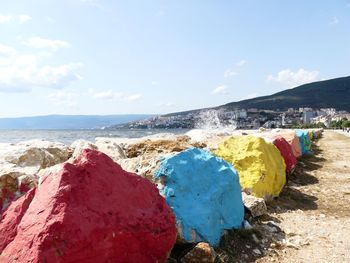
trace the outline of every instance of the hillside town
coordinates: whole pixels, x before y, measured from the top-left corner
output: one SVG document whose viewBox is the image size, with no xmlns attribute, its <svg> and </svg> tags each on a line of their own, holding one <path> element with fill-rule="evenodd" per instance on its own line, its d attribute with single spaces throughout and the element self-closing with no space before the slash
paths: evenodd
<svg viewBox="0 0 350 263">
<path fill-rule="evenodd" d="M 308 127 L 335 128 L 338 122 L 344 120 L 350 120 L 350 113 L 346 111 L 338 111 L 334 108 L 327 108 L 315 109 L 304 107 L 306 108 L 290 108 L 286 111 L 274 110 L 263 110 L 254 108 L 229 110 L 227 109 L 213 109 L 167 115 L 153 117 L 145 120 L 137 121 L 121 125 L 115 126 L 117 128 L 144 129 L 170 129 L 183 128 L 187 129 L 216 127 L 234 126 L 238 129 L 257 129 L 261 127 L 268 128 L 287 128 Z M 345 128 L 350 126 L 350 123 L 344 123 Z"/>
</svg>

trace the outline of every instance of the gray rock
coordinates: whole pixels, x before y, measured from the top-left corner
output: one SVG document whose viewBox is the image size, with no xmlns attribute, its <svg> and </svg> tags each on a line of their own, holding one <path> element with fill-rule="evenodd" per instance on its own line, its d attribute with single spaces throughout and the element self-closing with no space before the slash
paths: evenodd
<svg viewBox="0 0 350 263">
<path fill-rule="evenodd" d="M 117 162 L 122 159 L 124 159 L 127 157 L 126 156 L 121 146 L 117 143 L 115 139 L 111 138 L 96 138 L 96 142 L 95 145 L 97 146 L 98 150 L 104 153 L 114 160 L 116 162 Z"/>
<path fill-rule="evenodd" d="M 12 144 L 0 144 L 0 199 L 3 199 L 3 204 L 0 210 L 4 208 L 9 201 L 15 196 L 21 196 L 28 188 L 32 188 L 38 186 L 38 175 L 40 171 L 47 168 L 64 162 L 68 160 L 72 154 L 72 150 L 64 144 L 38 140 L 33 140 Z"/>
<path fill-rule="evenodd" d="M 214 263 L 216 258 L 216 254 L 214 250 L 208 243 L 202 242 L 200 243 L 199 243 L 191 250 L 181 259 L 181 263 L 192 263 L 201 262 Z"/>
<path fill-rule="evenodd" d="M 84 149 L 92 149 L 97 150 L 98 148 L 96 145 L 89 141 L 80 139 L 73 142 L 70 147 L 73 149 L 74 149 L 72 156 L 72 160 L 73 159 L 77 158 L 81 154 Z"/>
<path fill-rule="evenodd" d="M 267 214 L 267 209 L 266 204 L 263 198 L 258 198 L 254 196 L 246 194 L 247 193 L 242 192 L 242 194 L 243 202 L 245 206 L 251 213 L 253 217 L 257 217 L 265 214 L 266 212 Z"/>
<path fill-rule="evenodd" d="M 118 162 L 124 170 L 135 173 L 152 181 L 153 181 L 153 177 L 154 173 L 159 167 L 160 164 L 163 159 L 172 155 L 174 155 L 170 153 L 166 154 L 158 154 L 152 153 L 154 154 L 147 154 L 141 155 L 137 157 L 132 158 L 120 159 Z"/>
<path fill-rule="evenodd" d="M 63 144 L 37 140 L 30 141 L 22 142 L 14 145 L 9 145 L 0 158 L 3 158 L 3 161 L 13 164 L 19 167 L 38 167 L 39 169 L 43 169 L 54 165 L 60 163 L 64 162 L 69 159 L 72 154 L 72 150 L 67 146 Z"/>
</svg>

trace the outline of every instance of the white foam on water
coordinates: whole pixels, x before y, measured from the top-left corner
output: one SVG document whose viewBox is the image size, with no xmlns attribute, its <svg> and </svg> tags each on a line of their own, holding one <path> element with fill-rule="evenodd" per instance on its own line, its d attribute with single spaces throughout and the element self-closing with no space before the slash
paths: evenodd
<svg viewBox="0 0 350 263">
<path fill-rule="evenodd" d="M 220 116 L 224 115 L 224 111 L 222 110 L 205 110 L 200 112 L 197 119 L 196 118 L 195 128 L 197 129 L 212 130 L 216 130 L 220 129 L 220 130 L 229 128 L 230 130 L 235 129 L 236 129 L 236 122 L 233 120 L 228 121 L 227 123 L 223 123 L 221 120 Z"/>
</svg>

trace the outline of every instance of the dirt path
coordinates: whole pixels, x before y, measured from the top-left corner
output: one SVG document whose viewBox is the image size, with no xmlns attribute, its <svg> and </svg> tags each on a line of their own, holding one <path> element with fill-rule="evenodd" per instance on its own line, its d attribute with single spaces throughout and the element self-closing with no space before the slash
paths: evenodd
<svg viewBox="0 0 350 263">
<path fill-rule="evenodd" d="M 249 218 L 254 227 L 251 231 L 237 231 L 229 232 L 222 240 L 221 247 L 217 249 L 218 255 L 216 262 L 225 263 L 250 263 L 254 262 L 261 263 L 273 262 L 292 263 L 350 263 L 350 138 L 332 131 L 325 131 L 322 138 L 313 146 L 313 155 L 304 156 L 299 162 L 295 172 L 289 179 L 287 184 L 279 197 L 268 204 L 268 214 L 256 219 Z"/>
<path fill-rule="evenodd" d="M 350 138 L 331 131 L 326 131 L 323 136 L 314 147 L 315 156 L 303 158 L 295 175 L 291 177 L 289 182 L 279 199 L 269 206 L 271 217 L 276 218 L 279 222 L 278 226 L 282 229 L 285 235 L 286 244 L 279 250 L 274 251 L 259 259 L 255 262 L 328 262 L 350 262 Z"/>
</svg>

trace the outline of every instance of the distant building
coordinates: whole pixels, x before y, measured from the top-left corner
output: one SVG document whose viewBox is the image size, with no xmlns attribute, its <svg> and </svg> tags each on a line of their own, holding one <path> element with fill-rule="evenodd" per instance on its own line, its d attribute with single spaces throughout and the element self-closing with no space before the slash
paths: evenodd
<svg viewBox="0 0 350 263">
<path fill-rule="evenodd" d="M 325 115 L 332 115 L 336 114 L 336 109 L 334 108 L 321 108 L 320 111 L 325 113 Z"/>
<path fill-rule="evenodd" d="M 317 116 L 317 112 L 314 111 L 310 108 L 303 108 L 302 122 L 305 124 L 309 124 L 311 123 L 311 119 Z"/>
<path fill-rule="evenodd" d="M 286 124 L 285 120 L 285 116 L 284 112 L 281 116 L 282 121 L 281 119 L 282 126 L 285 126 Z"/>
</svg>

